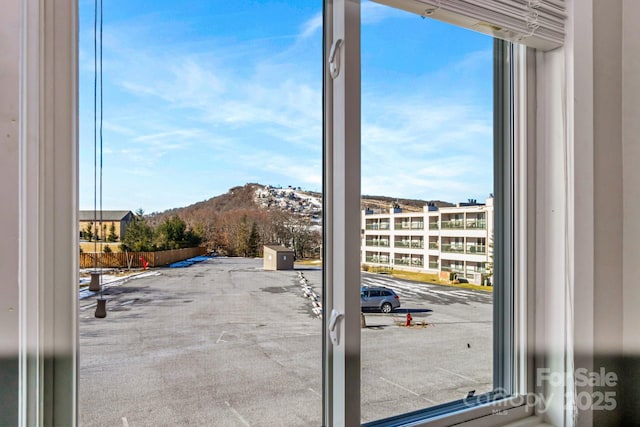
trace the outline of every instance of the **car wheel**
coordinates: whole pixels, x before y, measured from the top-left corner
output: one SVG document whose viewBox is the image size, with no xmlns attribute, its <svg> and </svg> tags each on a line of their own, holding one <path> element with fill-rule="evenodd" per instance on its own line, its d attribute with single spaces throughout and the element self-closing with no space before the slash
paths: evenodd
<svg viewBox="0 0 640 427">
<path fill-rule="evenodd" d="M 381 311 L 384 313 L 389 313 L 392 311 L 392 307 L 390 303 L 384 303 L 381 308 Z"/>
</svg>

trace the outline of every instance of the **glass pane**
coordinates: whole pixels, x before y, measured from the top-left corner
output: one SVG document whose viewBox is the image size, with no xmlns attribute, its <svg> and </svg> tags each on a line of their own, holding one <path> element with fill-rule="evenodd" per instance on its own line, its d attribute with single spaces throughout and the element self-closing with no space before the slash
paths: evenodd
<svg viewBox="0 0 640 427">
<path fill-rule="evenodd" d="M 79 325 L 80 356 L 79 393 L 80 424 L 84 426 L 227 425 L 264 425 L 313 426 L 322 425 L 322 266 L 320 262 L 322 211 L 322 2 L 239 1 L 134 1 L 104 1 L 103 44 L 103 197 L 100 201 L 94 166 L 94 2 L 80 1 L 80 208 L 81 270 Z M 89 291 L 93 269 L 102 274 L 96 283 L 101 292 Z M 99 299 L 106 299 L 106 317 L 96 318 Z"/>
<path fill-rule="evenodd" d="M 417 410 L 491 391 L 493 387 L 493 297 L 492 289 L 493 205 L 493 38 L 375 3 L 365 2 L 362 8 L 362 286 L 371 294 L 385 288 L 391 295 L 363 299 L 362 357 L 362 421 L 367 422 Z"/>
</svg>

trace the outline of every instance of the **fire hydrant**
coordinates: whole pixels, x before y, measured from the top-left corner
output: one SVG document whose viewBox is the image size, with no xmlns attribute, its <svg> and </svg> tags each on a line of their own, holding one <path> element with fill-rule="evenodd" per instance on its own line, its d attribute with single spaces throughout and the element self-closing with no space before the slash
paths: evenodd
<svg viewBox="0 0 640 427">
<path fill-rule="evenodd" d="M 411 326 L 412 317 L 410 313 L 407 313 L 405 326 L 409 327 L 410 326 Z"/>
</svg>

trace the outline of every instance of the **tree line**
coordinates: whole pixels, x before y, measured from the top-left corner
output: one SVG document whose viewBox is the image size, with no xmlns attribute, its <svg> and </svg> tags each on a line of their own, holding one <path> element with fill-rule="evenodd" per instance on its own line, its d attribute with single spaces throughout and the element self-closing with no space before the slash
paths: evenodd
<svg viewBox="0 0 640 427">
<path fill-rule="evenodd" d="M 196 228 L 190 228 L 185 221 L 176 215 L 165 218 L 160 224 L 154 227 L 147 221 L 142 210 L 138 210 L 134 216 L 133 220 L 128 225 L 120 246 L 121 251 L 140 252 L 148 252 L 193 247 L 199 246 L 202 242 L 202 231 Z"/>
<path fill-rule="evenodd" d="M 209 249 L 222 255 L 251 257 L 262 256 L 263 245 L 270 244 L 280 245 L 293 249 L 298 259 L 319 258 L 321 249 L 322 237 L 318 227 L 308 217 L 278 210 L 253 209 L 249 208 L 238 208 L 215 213 L 208 210 L 197 210 L 189 213 L 185 218 L 188 224 L 201 235 L 202 241 Z"/>
</svg>

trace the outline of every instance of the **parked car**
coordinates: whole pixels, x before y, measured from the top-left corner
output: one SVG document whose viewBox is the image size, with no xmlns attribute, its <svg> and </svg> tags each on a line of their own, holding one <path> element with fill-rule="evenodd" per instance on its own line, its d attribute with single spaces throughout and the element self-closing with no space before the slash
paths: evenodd
<svg viewBox="0 0 640 427">
<path fill-rule="evenodd" d="M 384 287 L 369 287 L 363 286 L 361 289 L 361 309 L 377 309 L 384 313 L 388 313 L 400 307 L 400 302 L 399 297 L 392 289 Z"/>
</svg>

